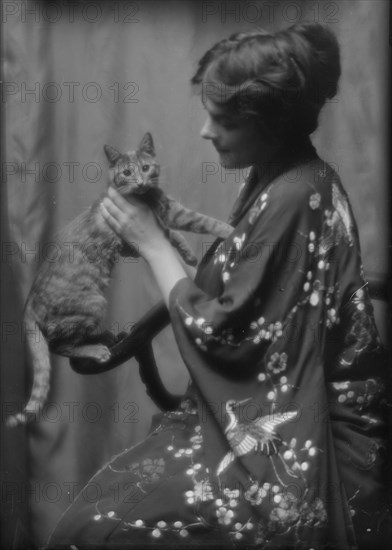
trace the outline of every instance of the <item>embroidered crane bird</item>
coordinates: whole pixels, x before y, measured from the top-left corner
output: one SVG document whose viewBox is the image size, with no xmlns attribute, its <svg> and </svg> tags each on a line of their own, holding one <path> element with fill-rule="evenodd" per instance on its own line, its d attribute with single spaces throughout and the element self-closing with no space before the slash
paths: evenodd
<svg viewBox="0 0 392 550">
<path fill-rule="evenodd" d="M 270 456 L 278 453 L 278 446 L 282 443 L 282 439 L 275 430 L 278 426 L 292 419 L 297 416 L 297 412 L 293 411 L 282 413 L 271 414 L 257 418 L 255 420 L 240 422 L 236 416 L 234 410 L 240 405 L 250 400 L 249 398 L 242 401 L 228 400 L 226 403 L 226 411 L 229 417 L 229 423 L 225 430 L 225 435 L 233 450 L 226 454 L 218 466 L 217 475 L 221 473 L 226 469 L 236 456 L 241 456 L 247 454 L 252 451 L 257 452 Z"/>
</svg>

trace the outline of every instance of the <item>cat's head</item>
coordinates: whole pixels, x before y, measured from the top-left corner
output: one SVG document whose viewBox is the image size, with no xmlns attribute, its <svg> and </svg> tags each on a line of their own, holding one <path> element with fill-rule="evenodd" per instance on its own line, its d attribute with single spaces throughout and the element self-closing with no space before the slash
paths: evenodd
<svg viewBox="0 0 392 550">
<path fill-rule="evenodd" d="M 122 195 L 135 194 L 143 194 L 152 188 L 158 186 L 159 166 L 156 160 L 155 150 L 153 140 L 151 134 L 147 131 L 136 150 L 125 153 L 121 153 L 111 146 L 105 145 L 104 150 L 109 162 L 109 174 L 110 184 L 119 191 Z"/>
</svg>

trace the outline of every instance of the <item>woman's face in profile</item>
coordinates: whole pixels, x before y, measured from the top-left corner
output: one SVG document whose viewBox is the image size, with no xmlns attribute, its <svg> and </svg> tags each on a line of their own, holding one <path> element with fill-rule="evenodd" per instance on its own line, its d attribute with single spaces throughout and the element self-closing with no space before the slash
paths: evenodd
<svg viewBox="0 0 392 550">
<path fill-rule="evenodd" d="M 240 119 L 229 113 L 224 107 L 207 99 L 204 104 L 207 114 L 207 119 L 200 133 L 203 138 L 211 140 L 219 155 L 219 161 L 222 166 L 227 169 L 237 169 L 268 162 L 271 160 L 273 151 L 271 146 L 271 142 L 264 136 L 259 125 L 257 125 L 254 119 Z"/>
</svg>

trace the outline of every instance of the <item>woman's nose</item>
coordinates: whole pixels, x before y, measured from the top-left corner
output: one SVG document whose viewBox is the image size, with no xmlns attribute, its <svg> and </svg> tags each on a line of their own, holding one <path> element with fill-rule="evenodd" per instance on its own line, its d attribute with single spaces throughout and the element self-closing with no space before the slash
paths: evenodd
<svg viewBox="0 0 392 550">
<path fill-rule="evenodd" d="M 216 137 L 212 127 L 211 121 L 208 117 L 202 128 L 200 132 L 201 137 L 205 139 L 213 139 Z"/>
</svg>

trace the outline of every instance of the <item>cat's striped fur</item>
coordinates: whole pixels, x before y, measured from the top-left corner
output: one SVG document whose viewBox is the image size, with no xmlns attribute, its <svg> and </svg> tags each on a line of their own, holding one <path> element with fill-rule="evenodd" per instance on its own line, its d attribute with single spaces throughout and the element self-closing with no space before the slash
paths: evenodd
<svg viewBox="0 0 392 550">
<path fill-rule="evenodd" d="M 24 324 L 27 344 L 33 368 L 33 386 L 30 398 L 23 411 L 6 419 L 9 427 L 24 424 L 38 413 L 46 401 L 50 385 L 50 352 L 69 357 L 89 357 L 105 363 L 110 357 L 110 350 L 102 341 L 101 323 L 105 316 L 107 303 L 104 293 L 110 282 L 112 269 L 120 254 L 137 256 L 137 250 L 124 244 L 105 222 L 99 208 L 103 196 L 68 225 L 56 238 L 58 255 L 55 261 L 45 260 L 40 268 L 27 299 L 24 315 Z M 114 187 L 124 196 L 138 195 L 149 204 L 173 245 L 177 247 L 184 260 L 190 264 L 198 263 L 184 239 L 175 229 L 210 234 L 226 239 L 233 229 L 225 223 L 187 209 L 163 192 L 158 186 L 159 166 L 156 160 L 152 136 L 147 132 L 136 151 L 122 154 L 112 147 L 105 145 L 105 152 L 110 164 L 109 184 Z"/>
</svg>

